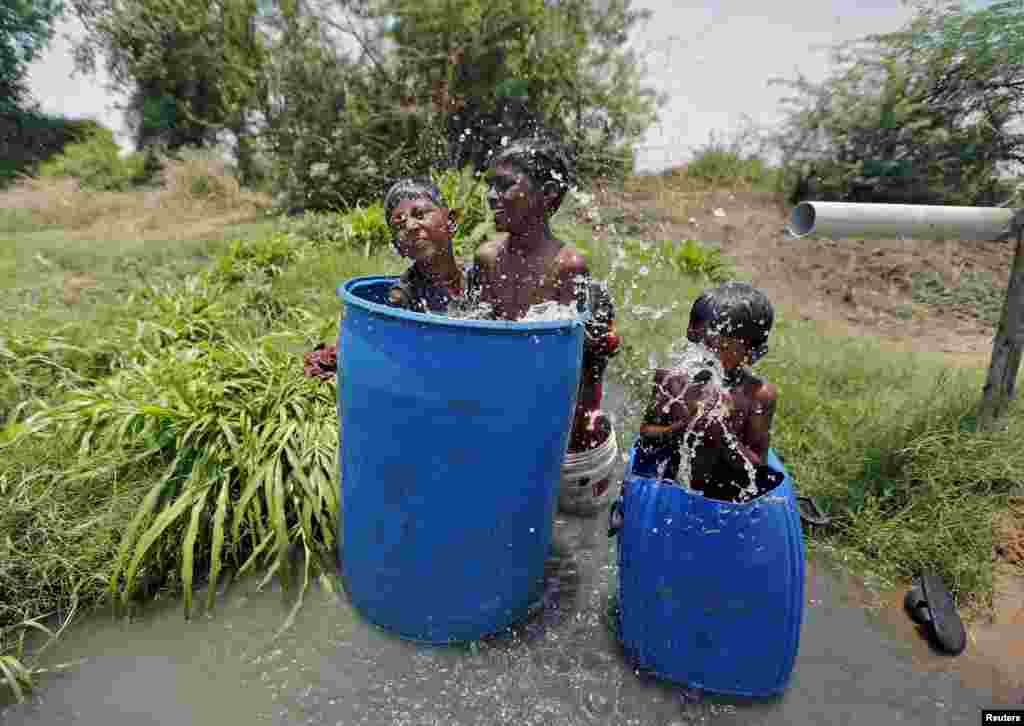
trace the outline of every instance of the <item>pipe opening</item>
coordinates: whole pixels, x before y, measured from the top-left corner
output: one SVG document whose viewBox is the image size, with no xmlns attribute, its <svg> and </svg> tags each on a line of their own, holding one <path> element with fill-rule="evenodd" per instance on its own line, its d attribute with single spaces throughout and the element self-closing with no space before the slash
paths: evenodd
<svg viewBox="0 0 1024 726">
<path fill-rule="evenodd" d="M 797 237 L 802 237 L 810 233 L 814 227 L 816 215 L 813 204 L 806 202 L 800 202 L 792 211 L 790 224 L 790 231 Z"/>
</svg>

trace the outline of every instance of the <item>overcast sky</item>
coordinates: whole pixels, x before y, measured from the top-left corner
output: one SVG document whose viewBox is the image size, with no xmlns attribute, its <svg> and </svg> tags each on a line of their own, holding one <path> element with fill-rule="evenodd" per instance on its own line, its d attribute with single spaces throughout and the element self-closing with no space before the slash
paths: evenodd
<svg viewBox="0 0 1024 726">
<path fill-rule="evenodd" d="M 636 46 L 648 53 L 650 84 L 670 95 L 657 126 L 650 130 L 638 155 L 638 171 L 650 171 L 685 162 L 695 148 L 707 142 L 712 131 L 726 132 L 737 127 L 744 113 L 763 125 L 778 120 L 777 102 L 785 89 L 767 86 L 770 77 L 794 77 L 796 68 L 815 80 L 825 75 L 828 45 L 872 33 L 897 30 L 912 14 L 900 0 L 715 0 L 634 0 L 634 6 L 652 10 L 654 16 L 636 36 Z M 45 111 L 75 117 L 92 117 L 115 130 L 120 144 L 129 144 L 120 113 L 113 109 L 114 98 L 105 90 L 106 76 L 72 78 L 73 67 L 67 35 L 80 32 L 76 24 L 62 23 L 48 52 L 30 70 L 30 87 Z"/>
</svg>

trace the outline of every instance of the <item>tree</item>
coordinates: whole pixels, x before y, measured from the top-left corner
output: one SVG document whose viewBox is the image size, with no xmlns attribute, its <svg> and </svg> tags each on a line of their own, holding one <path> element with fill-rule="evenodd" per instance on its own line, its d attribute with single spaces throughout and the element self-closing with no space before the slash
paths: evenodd
<svg viewBox="0 0 1024 726">
<path fill-rule="evenodd" d="M 5 0 L 0 5 L 0 114 L 13 114 L 23 109 L 27 102 L 27 89 L 25 85 L 25 76 L 29 65 L 47 46 L 53 35 L 53 23 L 63 10 L 62 0 Z"/>
<path fill-rule="evenodd" d="M 75 50 L 76 62 L 81 70 L 94 71 L 98 57 L 103 56 L 114 86 L 130 95 L 126 109 L 140 148 L 154 144 L 174 150 L 187 145 L 202 146 L 210 144 L 224 128 L 232 131 L 238 142 L 239 167 L 245 177 L 248 165 L 249 116 L 263 87 L 262 69 L 266 61 L 266 44 L 254 26 L 261 11 L 257 0 L 71 0 L 87 32 Z"/>
<path fill-rule="evenodd" d="M 858 183 L 888 181 L 905 197 L 883 201 L 937 202 L 967 204 L 992 198 L 995 174 L 1002 164 L 1024 160 L 1024 137 L 1010 130 L 1021 115 L 1021 91 L 1024 87 L 1024 31 L 1024 11 L 1019 2 L 1002 2 L 975 13 L 953 4 L 938 9 L 922 4 L 906 27 L 895 33 L 876 35 L 834 48 L 834 71 L 824 83 L 812 84 L 800 75 L 796 80 L 773 80 L 795 92 L 784 100 L 788 117 L 778 138 L 787 162 L 814 161 L 817 172 L 834 194 L 854 192 Z"/>
<path fill-rule="evenodd" d="M 430 118 L 402 108 L 389 78 L 394 68 L 382 58 L 379 68 L 340 52 L 326 35 L 323 19 L 301 12 L 296 5 L 283 5 L 277 18 L 266 75 L 267 88 L 260 109 L 264 124 L 262 136 L 273 159 L 280 205 L 292 210 L 319 210 L 348 207 L 380 196 L 389 183 L 401 175 L 424 174 L 443 152 Z"/>
<path fill-rule="evenodd" d="M 388 21 L 377 26 L 392 44 L 397 92 L 406 105 L 431 110 L 445 127 L 451 163 L 473 162 L 476 166 L 502 136 L 522 134 L 539 124 L 571 141 L 578 149 L 586 171 L 609 171 L 607 160 L 633 145 L 656 118 L 656 108 L 663 99 L 641 84 L 641 61 L 625 47 L 633 27 L 651 13 L 632 10 L 630 0 L 467 0 L 374 0 L 367 5 L 365 16 Z"/>
</svg>

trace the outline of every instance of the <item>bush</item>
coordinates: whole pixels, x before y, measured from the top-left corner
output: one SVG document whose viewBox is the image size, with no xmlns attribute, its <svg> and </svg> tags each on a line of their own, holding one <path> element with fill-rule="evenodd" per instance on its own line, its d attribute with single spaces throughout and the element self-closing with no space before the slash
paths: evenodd
<svg viewBox="0 0 1024 726">
<path fill-rule="evenodd" d="M 346 212 L 307 212 L 300 217 L 286 222 L 285 227 L 292 236 L 310 241 L 314 248 L 337 247 L 347 247 L 361 250 L 368 257 L 390 245 L 391 233 L 385 219 L 383 205 L 379 202 L 375 202 L 366 207 L 358 206 Z"/>
<path fill-rule="evenodd" d="M 28 427 L 40 438 L 83 442 L 62 475 L 67 482 L 106 480 L 134 467 L 164 473 L 150 481 L 123 536 L 108 579 L 110 593 L 126 604 L 147 570 L 178 570 L 186 613 L 190 612 L 196 571 L 201 568 L 215 585 L 227 559 L 238 575 L 262 565 L 290 580 L 289 554 L 293 545 L 305 549 L 302 591 L 311 573 L 331 567 L 338 509 L 336 400 L 333 386 L 305 377 L 293 354 L 274 349 L 266 339 L 248 347 L 227 339 L 218 345 L 171 346 L 124 370 L 94 388 L 74 392 L 66 402 L 29 420 Z M 208 607 L 217 588 L 210 587 Z"/>
<path fill-rule="evenodd" d="M 102 191 L 123 191 L 141 182 L 145 174 L 145 159 L 142 154 L 134 153 L 124 158 L 119 157 L 119 148 L 110 129 L 99 129 L 93 132 L 84 141 L 67 146 L 62 153 L 40 165 L 38 173 L 42 178 L 69 177 L 77 180 L 81 188 Z"/>
<path fill-rule="evenodd" d="M 747 184 L 770 188 L 775 184 L 778 171 L 768 166 L 758 151 L 744 150 L 751 142 L 750 137 L 753 132 L 748 132 L 727 145 L 713 134 L 709 142 L 697 151 L 693 159 L 685 166 L 685 173 L 690 178 L 713 185 Z"/>
<path fill-rule="evenodd" d="M 656 243 L 629 238 L 622 240 L 623 249 L 634 261 L 647 265 L 665 265 L 678 273 L 715 283 L 729 279 L 733 273 L 731 266 L 726 262 L 717 248 L 706 245 L 694 240 L 686 240 L 680 243 L 666 240 Z"/>
<path fill-rule="evenodd" d="M 432 171 L 431 177 L 441 191 L 450 208 L 459 212 L 459 223 L 453 239 L 456 257 L 461 258 L 471 255 L 480 243 L 495 232 L 492 212 L 487 202 L 487 184 L 469 166 L 461 170 L 449 169 L 441 171 Z"/>
<path fill-rule="evenodd" d="M 67 145 L 84 141 L 90 136 L 105 129 L 98 123 L 90 119 L 72 119 L 23 111 L 10 114 L 0 114 L 0 189 L 11 183 L 21 175 L 35 173 L 38 164 L 63 151 Z"/>
</svg>

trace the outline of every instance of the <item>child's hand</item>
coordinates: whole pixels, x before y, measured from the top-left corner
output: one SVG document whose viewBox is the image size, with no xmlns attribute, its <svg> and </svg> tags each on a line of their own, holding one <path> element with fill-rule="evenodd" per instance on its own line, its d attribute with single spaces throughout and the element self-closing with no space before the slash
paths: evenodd
<svg viewBox="0 0 1024 726">
<path fill-rule="evenodd" d="M 735 409 L 735 400 L 732 393 L 726 390 L 722 390 L 720 393 L 719 403 L 718 404 L 723 416 L 729 416 Z"/>
<path fill-rule="evenodd" d="M 688 412 L 691 417 L 696 416 L 700 416 L 714 409 L 718 404 L 723 392 L 718 386 L 712 383 L 704 383 L 690 386 L 684 396 Z"/>
</svg>

